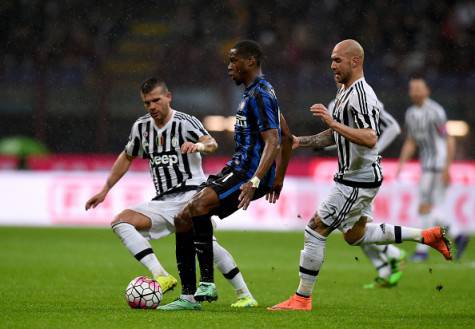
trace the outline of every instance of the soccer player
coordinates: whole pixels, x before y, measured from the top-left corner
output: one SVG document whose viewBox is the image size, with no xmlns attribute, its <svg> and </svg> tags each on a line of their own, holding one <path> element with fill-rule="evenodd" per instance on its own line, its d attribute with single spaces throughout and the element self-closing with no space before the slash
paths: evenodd
<svg viewBox="0 0 475 329">
<path fill-rule="evenodd" d="M 379 113 L 382 106 L 373 90 L 365 80 L 363 72 L 364 50 L 357 41 L 349 39 L 339 43 L 334 47 L 331 57 L 331 68 L 337 81 L 343 85 L 337 92 L 335 108 L 331 116 L 323 104 L 315 104 L 310 109 L 313 115 L 322 119 L 329 128 L 317 135 L 294 138 L 294 143 L 302 147 L 322 148 L 334 144 L 338 147 L 338 171 L 335 176 L 335 184 L 326 200 L 322 203 L 319 210 L 309 222 L 304 233 L 304 247 L 300 255 L 300 283 L 296 293 L 287 300 L 269 308 L 271 310 L 311 310 L 313 288 L 324 259 L 326 239 L 333 230 L 338 229 L 342 232 L 345 240 L 351 245 L 400 243 L 404 241 L 413 241 L 427 244 L 441 252 L 446 259 L 451 259 L 450 245 L 444 234 L 444 230 L 440 226 L 425 230 L 392 225 L 367 223 L 372 221 L 372 202 L 378 191 L 383 179 L 379 156 L 375 148 L 379 131 Z"/>
<path fill-rule="evenodd" d="M 152 200 L 127 209 L 118 214 L 111 223 L 112 229 L 132 255 L 148 269 L 152 275 L 161 285 L 163 292 L 170 290 L 177 284 L 177 280 L 165 270 L 157 258 L 148 241 L 150 239 L 159 239 L 168 235 L 175 231 L 173 218 L 193 196 L 201 183 L 205 182 L 200 153 L 213 153 L 217 148 L 217 143 L 207 132 L 199 120 L 192 116 L 171 108 L 172 95 L 164 82 L 152 77 L 141 85 L 141 96 L 144 106 L 148 113 L 137 120 L 133 125 L 129 139 L 124 150 L 118 157 L 102 190 L 87 201 L 85 209 L 94 208 L 104 200 L 111 189 L 127 171 L 135 158 L 140 157 L 149 160 L 150 171 L 156 191 L 156 197 Z M 238 268 L 229 252 L 213 238 L 214 263 L 233 286 L 238 296 L 238 301 L 231 306 L 240 307 L 240 301 L 244 298 L 255 302 Z"/>
<path fill-rule="evenodd" d="M 402 276 L 400 265 L 404 260 L 406 256 L 405 251 L 391 244 L 389 245 L 366 244 L 361 246 L 362 250 L 370 260 L 379 275 L 372 282 L 364 285 L 364 288 L 370 289 L 378 287 L 385 288 L 395 287 L 398 283 Z M 395 139 L 401 132 L 400 126 L 391 114 L 384 109 L 383 103 L 380 103 L 379 129 L 380 133 L 375 148 L 378 154 L 382 153 Z M 335 99 L 328 104 L 328 112 L 332 114 L 335 107 Z M 341 85 L 337 83 L 337 87 L 341 89 Z"/>
<path fill-rule="evenodd" d="M 455 141 L 453 137 L 448 135 L 446 129 L 446 114 L 443 107 L 429 97 L 430 91 L 424 79 L 417 78 L 409 80 L 409 95 L 413 104 L 406 112 L 405 124 L 407 128 L 407 136 L 401 150 L 397 172 L 398 177 L 403 166 L 414 154 L 418 148 L 422 172 L 420 180 L 419 199 L 419 214 L 422 227 L 426 228 L 432 226 L 436 223 L 444 222 L 444 215 L 440 206 L 443 206 L 446 189 L 450 181 L 450 168 L 455 152 Z M 420 244 L 411 259 L 416 262 L 426 260 L 428 256 L 428 246 Z M 457 246 L 456 258 L 459 258 L 468 241 L 468 236 L 458 235 L 455 239 Z"/>
<path fill-rule="evenodd" d="M 212 301 L 218 298 L 213 276 L 211 239 L 213 228 L 210 221 L 210 215 L 216 215 L 223 219 L 241 208 L 246 210 L 251 201 L 266 195 L 271 204 L 278 199 L 282 186 L 292 147 L 292 137 L 280 112 L 278 102 L 271 84 L 263 77 L 261 69 L 262 50 L 255 41 L 244 40 L 235 44 L 229 52 L 228 75 L 239 85 L 243 84 L 245 88 L 243 96 L 236 113 L 235 134 L 235 152 L 232 158 L 218 175 L 210 176 L 203 189 L 198 193 L 193 198 L 175 218 L 176 234 L 176 257 L 182 285 L 182 294 L 180 298 L 169 304 L 159 307 L 160 310 L 176 310 L 199 309 L 197 301 Z M 193 243 L 195 244 L 201 273 L 201 281 L 197 290 L 193 269 L 194 252 Z M 279 152 L 282 137 L 282 147 L 276 168 L 275 160 Z"/>
</svg>

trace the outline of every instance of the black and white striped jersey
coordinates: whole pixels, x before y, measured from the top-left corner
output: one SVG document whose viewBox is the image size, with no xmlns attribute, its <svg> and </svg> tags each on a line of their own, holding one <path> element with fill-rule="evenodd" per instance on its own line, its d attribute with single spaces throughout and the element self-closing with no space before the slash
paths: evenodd
<svg viewBox="0 0 475 329">
<path fill-rule="evenodd" d="M 437 171 L 443 169 L 446 164 L 447 158 L 447 149 L 446 114 L 442 106 L 433 100 L 428 98 L 420 107 L 414 105 L 408 108 L 405 118 L 405 122 L 408 135 L 414 139 L 418 147 L 421 166 L 424 171 Z"/>
<path fill-rule="evenodd" d="M 401 130 L 400 126 L 394 117 L 390 113 L 385 110 L 383 102 L 381 104 L 379 122 L 380 136 L 379 134 L 377 145 L 376 143 L 376 148 L 379 153 L 383 152 L 396 138 L 400 134 Z M 329 113 L 333 113 L 334 108 L 335 104 L 335 98 L 328 105 L 327 109 Z"/>
<path fill-rule="evenodd" d="M 159 196 L 168 191 L 187 185 L 191 185 L 196 186 L 205 181 L 205 176 L 202 168 L 201 153 L 182 154 L 180 150 L 181 145 L 187 141 L 196 143 L 201 136 L 205 135 L 209 135 L 199 120 L 193 116 L 178 111 L 172 110 L 172 117 L 163 128 L 158 128 L 149 113 L 137 119 L 132 128 L 128 142 L 125 147 L 125 152 L 130 156 L 138 156 L 149 160 L 150 171 L 157 194 Z"/>
<path fill-rule="evenodd" d="M 383 178 L 379 155 L 376 148 L 370 149 L 364 146 L 358 145 L 349 141 L 345 137 L 334 131 L 333 134 L 337 148 L 338 154 L 338 171 L 335 176 L 335 181 L 351 186 L 366 187 L 377 187 L 381 185 Z M 378 136 L 380 135 L 379 120 L 380 112 L 382 105 L 371 87 L 367 83 L 363 77 L 353 83 L 350 87 L 346 88 L 342 87 L 338 90 L 332 115 L 335 120 L 347 126 L 358 129 L 369 128 L 375 130 Z"/>
</svg>

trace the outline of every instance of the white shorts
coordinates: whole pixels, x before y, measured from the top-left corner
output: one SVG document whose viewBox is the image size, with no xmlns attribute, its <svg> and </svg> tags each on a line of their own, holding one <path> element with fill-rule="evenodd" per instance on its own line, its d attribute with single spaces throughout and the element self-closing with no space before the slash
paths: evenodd
<svg viewBox="0 0 475 329">
<path fill-rule="evenodd" d="M 197 191 L 189 191 L 181 193 L 177 193 L 166 195 L 159 200 L 146 202 L 132 207 L 129 209 L 138 212 L 150 218 L 152 223 L 151 229 L 148 231 L 143 231 L 139 232 L 147 239 L 159 239 L 175 232 L 174 219 L 176 215 L 187 203 Z"/>
<path fill-rule="evenodd" d="M 426 171 L 421 173 L 420 182 L 419 193 L 420 203 L 426 203 L 430 204 L 435 205 L 442 202 L 445 196 L 446 187 L 442 179 L 442 172 L 430 171 Z"/>
<path fill-rule="evenodd" d="M 368 217 L 368 222 L 372 221 L 372 202 L 380 188 L 366 188 L 352 187 L 339 183 L 335 183 L 330 193 L 325 200 L 321 203 L 318 214 L 322 222 L 333 229 L 338 229 L 343 232 L 346 232 L 351 229 L 356 222 L 363 216 Z"/>
</svg>

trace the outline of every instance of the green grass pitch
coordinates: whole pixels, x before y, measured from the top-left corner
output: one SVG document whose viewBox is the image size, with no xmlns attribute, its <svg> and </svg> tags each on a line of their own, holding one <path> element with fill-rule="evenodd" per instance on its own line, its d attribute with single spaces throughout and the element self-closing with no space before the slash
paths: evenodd
<svg viewBox="0 0 475 329">
<path fill-rule="evenodd" d="M 290 296 L 297 287 L 299 252 L 303 244 L 302 232 L 281 233 L 259 232 L 217 232 L 218 239 L 234 256 L 260 306 L 254 309 L 234 310 L 228 306 L 234 299 L 234 292 L 223 277 L 216 272 L 219 300 L 213 304 L 205 303 L 202 312 L 182 312 L 166 313 L 154 310 L 131 310 L 124 301 L 124 290 L 128 282 L 135 276 L 147 274 L 145 268 L 133 259 L 110 230 L 101 229 L 19 228 L 0 228 L 0 328 L 243 328 L 475 328 L 475 243 L 471 244 L 461 264 L 445 262 L 434 251 L 426 264 L 407 264 L 400 286 L 394 289 L 363 290 L 362 285 L 374 277 L 375 273 L 359 248 L 347 246 L 338 233 L 331 237 L 327 246 L 327 256 L 317 284 L 313 312 L 269 312 L 265 308 Z M 164 266 L 176 276 L 173 236 L 153 243 L 154 249 Z M 179 293 L 179 289 L 165 295 L 163 302 L 171 302 Z M 405 243 L 404 248 L 411 252 L 415 244 Z M 439 285 L 443 287 L 440 291 L 435 288 Z"/>
</svg>

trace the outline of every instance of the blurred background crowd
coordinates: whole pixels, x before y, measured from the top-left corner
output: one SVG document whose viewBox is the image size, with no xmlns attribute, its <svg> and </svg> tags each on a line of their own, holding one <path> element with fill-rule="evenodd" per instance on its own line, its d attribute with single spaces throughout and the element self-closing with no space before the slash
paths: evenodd
<svg viewBox="0 0 475 329">
<path fill-rule="evenodd" d="M 111 1 L 73 0 L 2 0 L 0 4 L 0 138 L 17 135 L 30 136 L 45 144 L 50 151 L 60 153 L 114 153 L 120 151 L 126 143 L 131 125 L 143 112 L 138 90 L 141 81 L 153 75 L 166 81 L 174 96 L 174 107 L 203 119 L 210 115 L 232 116 L 242 93 L 227 76 L 226 52 L 236 40 L 250 37 L 261 43 L 265 53 L 264 72 L 275 88 L 283 111 L 295 134 L 314 134 L 324 127 L 306 112 L 310 105 L 317 102 L 328 103 L 336 93 L 330 67 L 330 53 L 335 43 L 345 38 L 355 38 L 361 42 L 366 51 L 365 74 L 386 108 L 403 125 L 405 110 L 410 104 L 407 94 L 407 81 L 413 75 L 424 75 L 432 89 L 434 98 L 445 107 L 449 119 L 466 121 L 472 128 L 475 123 L 475 113 L 472 108 L 475 99 L 475 1 L 393 1 L 385 0 L 370 2 L 362 0 L 342 1 L 331 0 L 315 1 L 298 0 L 260 1 L 183 1 L 161 0 Z M 458 140 L 457 159 L 475 159 L 474 133 L 470 131 Z M 221 145 L 220 154 L 230 154 L 233 146 L 232 132 L 213 132 Z M 385 156 L 397 157 L 402 137 L 386 151 Z"/>
</svg>

